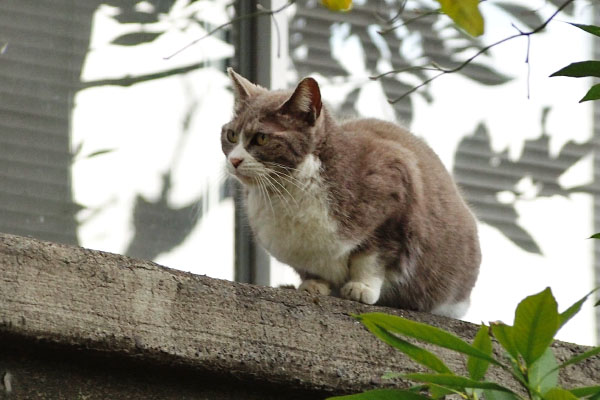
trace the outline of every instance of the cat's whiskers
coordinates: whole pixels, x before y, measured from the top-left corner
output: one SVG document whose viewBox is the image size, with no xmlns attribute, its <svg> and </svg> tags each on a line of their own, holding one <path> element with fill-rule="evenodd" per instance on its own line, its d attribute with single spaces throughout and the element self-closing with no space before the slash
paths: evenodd
<svg viewBox="0 0 600 400">
<path fill-rule="evenodd" d="M 293 210 L 286 196 L 276 185 L 276 184 L 280 187 L 297 203 L 289 191 L 279 182 L 273 177 L 269 175 L 271 170 L 265 168 L 261 165 L 246 165 L 244 168 L 244 176 L 251 179 L 254 182 L 260 196 L 264 198 L 264 203 L 268 203 L 274 216 L 275 214 L 271 196 L 268 192 L 271 192 L 281 200 L 284 207 L 290 212 Z"/>
<path fill-rule="evenodd" d="M 274 177 L 269 175 L 273 174 L 288 181 L 299 189 L 303 188 L 293 181 L 301 182 L 296 179 L 290 176 L 288 176 L 282 173 L 269 168 L 265 168 L 261 165 L 254 165 L 245 167 L 245 172 L 250 172 L 245 176 L 255 179 L 259 176 L 265 178 L 270 182 L 274 182 L 280 187 L 287 192 L 290 197 L 294 196 L 289 192 L 285 186 Z"/>
<path fill-rule="evenodd" d="M 274 166 L 290 171 L 298 171 L 298 169 L 296 168 L 284 165 L 283 164 L 271 161 L 268 161 L 264 163 L 267 165 Z"/>
<path fill-rule="evenodd" d="M 285 187 L 285 185 L 280 182 L 277 178 L 278 177 L 285 179 L 285 176 L 281 175 L 277 175 L 276 171 L 270 170 L 267 174 L 268 178 L 273 182 L 274 182 L 285 191 L 288 195 L 294 202 L 297 206 L 299 205 L 297 201 L 290 191 Z M 276 177 L 271 176 L 272 173 L 275 173 Z M 301 188 L 296 185 L 300 190 Z"/>
<path fill-rule="evenodd" d="M 272 170 L 269 170 L 270 173 L 276 175 L 277 178 L 281 179 L 294 186 L 298 189 L 304 192 L 304 188 L 301 181 L 294 177 L 290 175 L 285 174 L 279 171 L 271 169 Z"/>
<path fill-rule="evenodd" d="M 295 199 L 287 189 L 288 188 L 293 191 L 296 189 L 303 193 L 301 194 L 304 196 L 308 194 L 309 196 L 314 197 L 314 193 L 306 190 L 307 183 L 297 178 L 291 174 L 286 173 L 270 167 L 269 172 L 274 175 L 275 175 L 277 179 L 283 181 L 283 185 L 283 186 L 287 186 L 286 191 L 291 197 Z M 283 165 L 271 162 L 272 163 L 265 163 L 275 168 L 279 167 L 284 169 L 287 171 L 299 171 L 298 169 L 284 166 Z M 277 182 L 281 184 L 282 182 Z"/>
<path fill-rule="evenodd" d="M 275 214 L 272 202 L 267 189 L 266 184 L 263 178 L 263 176 L 259 175 L 257 175 L 257 182 L 259 186 L 259 191 L 267 204 L 268 202 L 273 218 Z"/>
<path fill-rule="evenodd" d="M 228 179 L 232 178 L 232 175 L 227 171 L 225 167 L 220 169 L 219 170 L 219 171 L 216 178 L 216 182 L 219 184 L 224 184 Z"/>
<path fill-rule="evenodd" d="M 293 212 L 292 208 L 288 200 L 284 194 L 273 182 L 277 183 L 281 187 L 287 192 L 289 196 L 293 199 L 297 207 L 298 204 L 291 194 L 287 190 L 284 186 L 267 173 L 266 172 L 263 176 L 271 189 L 272 189 L 274 194 L 281 199 L 288 212 Z"/>
<path fill-rule="evenodd" d="M 297 168 L 290 167 L 279 163 L 273 162 L 265 162 L 265 165 L 269 167 L 273 170 L 275 170 L 280 169 L 288 173 L 286 175 L 292 178 L 297 180 L 298 179 L 293 176 L 295 172 L 301 171 Z M 279 171 L 277 171 L 281 173 L 283 172 Z"/>
<path fill-rule="evenodd" d="M 300 190 L 306 193 L 311 192 L 305 189 L 310 185 L 310 181 L 300 179 L 294 176 L 294 173 L 301 173 L 301 169 L 286 166 L 278 163 L 272 162 L 268 162 L 264 163 L 275 168 L 279 168 L 284 170 L 289 173 L 284 173 L 275 169 L 269 169 L 280 177 Z M 314 194 L 310 193 L 310 194 L 314 196 Z"/>
</svg>

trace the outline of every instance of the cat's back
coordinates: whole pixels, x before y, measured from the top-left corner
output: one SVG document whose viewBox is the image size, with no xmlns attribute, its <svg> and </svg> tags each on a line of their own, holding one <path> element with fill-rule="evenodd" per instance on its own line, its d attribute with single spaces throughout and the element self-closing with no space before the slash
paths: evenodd
<svg viewBox="0 0 600 400">
<path fill-rule="evenodd" d="M 438 157 L 424 141 L 413 134 L 402 126 L 391 122 L 373 118 L 365 118 L 347 121 L 341 125 L 341 130 L 348 140 L 360 142 L 375 142 L 384 146 L 389 146 L 395 144 L 415 154 L 416 157 L 422 159 L 428 159 L 432 158 L 439 162 Z"/>
<path fill-rule="evenodd" d="M 373 212 L 364 212 L 365 207 L 357 207 L 353 215 L 360 220 L 382 222 L 372 215 L 392 215 L 399 209 L 406 211 L 407 205 L 411 208 L 410 217 L 416 221 L 424 221 L 421 231 L 430 233 L 444 226 L 451 229 L 461 226 L 469 226 L 469 236 L 475 236 L 476 228 L 475 218 L 464 201 L 450 174 L 434 151 L 421 139 L 411 133 L 400 125 L 376 119 L 358 119 L 340 123 L 333 148 L 341 155 L 334 158 L 334 165 L 327 169 L 331 181 L 342 183 L 352 195 L 348 196 L 346 206 L 360 198 L 366 204 L 373 208 Z M 435 221 L 443 221 L 438 227 Z M 398 201 L 390 203 L 390 198 Z"/>
<path fill-rule="evenodd" d="M 425 141 L 413 134 L 405 128 L 397 124 L 373 118 L 367 118 L 347 121 L 340 126 L 341 141 L 346 142 L 342 147 L 354 150 L 356 158 L 364 161 L 354 165 L 373 165 L 382 164 L 391 165 L 398 164 L 409 173 L 414 180 L 418 181 L 424 186 L 416 189 L 425 189 L 429 186 L 436 187 L 443 186 L 445 191 L 455 192 L 456 187 L 447 170 L 437 155 Z"/>
</svg>

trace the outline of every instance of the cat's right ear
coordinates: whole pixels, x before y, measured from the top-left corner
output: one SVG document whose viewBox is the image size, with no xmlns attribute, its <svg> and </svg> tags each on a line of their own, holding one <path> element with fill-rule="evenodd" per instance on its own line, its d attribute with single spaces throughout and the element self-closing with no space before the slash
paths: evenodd
<svg viewBox="0 0 600 400">
<path fill-rule="evenodd" d="M 232 81 L 234 92 L 234 107 L 236 114 L 244 103 L 251 97 L 258 93 L 261 89 L 259 86 L 254 84 L 239 74 L 234 71 L 230 66 L 227 70 L 227 72 Z"/>
<path fill-rule="evenodd" d="M 317 81 L 309 77 L 302 80 L 298 85 L 293 94 L 280 109 L 281 113 L 290 115 L 306 122 L 313 126 L 321 113 L 322 106 L 320 90 Z"/>
</svg>

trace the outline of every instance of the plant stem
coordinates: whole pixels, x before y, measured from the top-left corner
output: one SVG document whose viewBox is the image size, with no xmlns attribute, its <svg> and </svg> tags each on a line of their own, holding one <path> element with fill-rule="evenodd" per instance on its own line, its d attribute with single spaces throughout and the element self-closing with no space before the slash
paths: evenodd
<svg viewBox="0 0 600 400">
<path fill-rule="evenodd" d="M 170 59 L 191 47 L 199 42 L 204 39 L 212 35 L 222 29 L 234 23 L 244 19 L 257 17 L 262 16 L 271 16 L 282 11 L 290 6 L 295 3 L 295 0 L 289 0 L 286 4 L 276 9 L 268 9 L 262 8 L 255 12 L 239 16 L 233 18 L 227 22 L 220 25 L 211 30 L 203 36 L 199 38 L 194 40 L 173 53 L 168 56 L 164 57 L 165 61 Z"/>
<path fill-rule="evenodd" d="M 479 50 L 472 56 L 454 68 L 445 69 L 440 67 L 439 69 L 441 72 L 427 79 L 420 84 L 412 88 L 397 98 L 388 100 L 389 103 L 393 104 L 399 101 L 443 75 L 460 71 L 472 62 L 478 57 L 492 48 L 516 38 L 524 36 L 528 38 L 532 35 L 544 30 L 549 23 L 555 18 L 557 14 L 575 0 L 566 0 L 551 16 L 540 25 L 534 29 L 528 32 L 520 32 L 493 43 Z"/>
</svg>

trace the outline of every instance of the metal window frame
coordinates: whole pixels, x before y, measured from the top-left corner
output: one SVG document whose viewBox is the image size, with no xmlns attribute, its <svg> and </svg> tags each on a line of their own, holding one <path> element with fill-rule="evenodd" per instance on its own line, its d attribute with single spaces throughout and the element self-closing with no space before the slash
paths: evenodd
<svg viewBox="0 0 600 400">
<path fill-rule="evenodd" d="M 600 232 L 600 151 L 598 151 L 600 144 L 600 100 L 593 101 L 593 148 L 593 188 L 593 205 L 594 233 Z M 594 288 L 600 287 L 600 240 L 594 240 Z M 600 343 L 600 306 L 595 308 L 596 344 Z M 592 5 L 593 24 L 600 27 L 600 4 L 596 3 Z M 600 40 L 594 39 L 594 43 L 592 51 L 594 60 L 600 60 Z M 596 291 L 596 300 L 600 300 L 600 294 Z"/>
<path fill-rule="evenodd" d="M 271 88 L 280 86 L 279 79 L 273 79 L 274 75 L 273 60 L 276 55 L 274 51 L 272 37 L 275 23 L 270 15 L 258 17 L 240 18 L 233 24 L 233 41 L 235 52 L 233 66 L 236 71 L 250 80 L 264 87 Z M 270 257 L 265 251 L 254 239 L 246 217 L 241 184 L 235 182 L 236 188 L 234 197 L 235 203 L 235 236 L 234 279 L 238 282 L 250 283 L 268 286 L 270 282 Z M 240 16 L 249 15 L 256 12 L 259 6 L 270 10 L 282 0 L 236 0 L 235 5 L 235 15 Z M 287 37 L 284 43 L 277 44 L 287 52 Z M 280 37 L 286 37 L 288 30 L 284 29 Z"/>
</svg>

